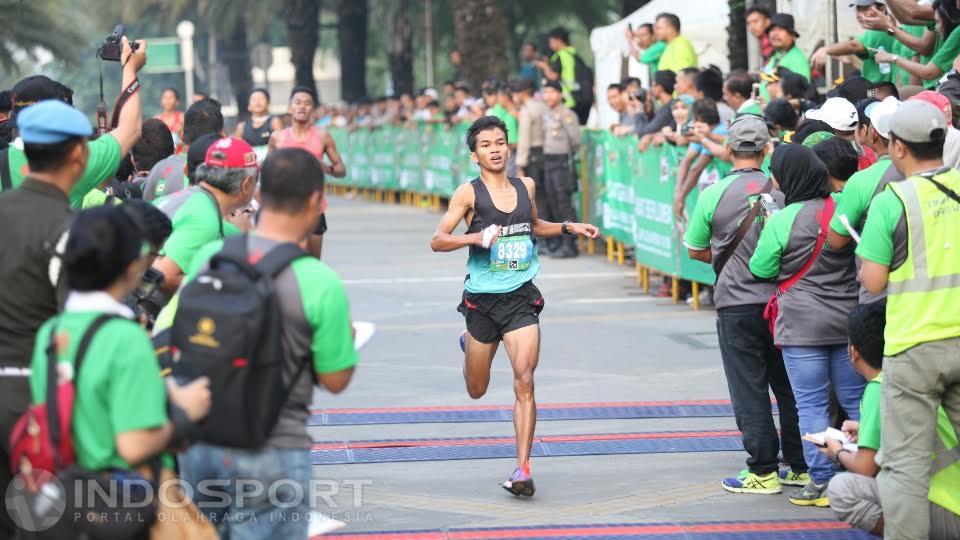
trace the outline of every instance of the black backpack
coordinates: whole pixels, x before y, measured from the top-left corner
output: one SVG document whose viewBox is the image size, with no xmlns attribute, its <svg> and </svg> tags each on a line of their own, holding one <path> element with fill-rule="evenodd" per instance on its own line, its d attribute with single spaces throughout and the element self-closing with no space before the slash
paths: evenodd
<svg viewBox="0 0 960 540">
<path fill-rule="evenodd" d="M 301 359 L 295 375 L 285 384 L 284 369 L 287 352 L 282 343 L 283 319 L 275 286 L 275 278 L 295 260 L 308 254 L 295 244 L 285 243 L 274 247 L 255 263 L 249 262 L 247 234 L 227 238 L 221 251 L 212 257 L 206 269 L 180 291 L 179 304 L 169 336 L 173 361 L 172 374 L 179 382 L 203 376 L 209 377 L 212 402 L 208 416 L 199 428 L 197 440 L 221 446 L 252 449 L 261 447 L 267 440 L 292 387 L 300 376 L 308 359 Z"/>
<path fill-rule="evenodd" d="M 571 93 L 577 105 L 589 109 L 593 104 L 595 99 L 594 92 L 594 71 L 588 66 L 587 66 L 580 55 L 576 53 L 575 58 L 575 86 Z"/>
</svg>

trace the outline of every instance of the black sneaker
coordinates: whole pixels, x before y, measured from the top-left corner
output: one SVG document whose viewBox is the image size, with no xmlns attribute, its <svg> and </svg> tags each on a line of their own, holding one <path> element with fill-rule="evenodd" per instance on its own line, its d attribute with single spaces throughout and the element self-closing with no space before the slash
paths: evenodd
<svg viewBox="0 0 960 540">
<path fill-rule="evenodd" d="M 509 479 L 501 485 L 504 489 L 516 496 L 521 496 L 532 497 L 535 492 L 535 486 L 529 471 L 529 467 L 526 467 L 526 471 L 522 468 L 517 468 Z"/>
</svg>

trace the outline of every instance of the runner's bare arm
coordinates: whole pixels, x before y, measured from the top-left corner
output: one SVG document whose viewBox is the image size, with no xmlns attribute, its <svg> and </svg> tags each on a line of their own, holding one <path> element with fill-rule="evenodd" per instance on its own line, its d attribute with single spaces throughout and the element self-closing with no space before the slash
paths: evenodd
<svg viewBox="0 0 960 540">
<path fill-rule="evenodd" d="M 453 232 L 460 223 L 464 221 L 474 202 L 473 188 L 469 183 L 459 186 L 449 201 L 448 208 L 431 240 L 431 247 L 434 252 L 448 252 L 470 246 L 479 246 L 482 242 L 482 233 L 472 233 L 454 236 Z"/>
<path fill-rule="evenodd" d="M 529 177 L 521 177 L 529 195 L 532 209 L 531 213 L 534 235 L 538 237 L 555 237 L 563 235 L 562 227 L 562 223 L 555 223 L 546 221 L 539 219 L 536 206 L 536 188 L 534 180 Z M 599 235 L 599 229 L 593 225 L 582 223 L 570 223 L 567 228 L 569 233 L 590 238 L 597 238 Z"/>
<path fill-rule="evenodd" d="M 280 118 L 273 116 L 271 122 L 271 132 L 280 132 L 283 128 L 283 124 Z"/>
<path fill-rule="evenodd" d="M 331 164 L 329 168 L 325 167 L 325 173 L 337 178 L 341 178 L 345 177 L 346 173 L 344 164 L 337 150 L 335 142 L 331 134 L 324 132 L 325 155 L 330 159 Z"/>
<path fill-rule="evenodd" d="M 279 131 L 274 131 L 271 135 L 268 142 L 268 153 L 273 150 L 277 148 L 279 141 Z"/>
<path fill-rule="evenodd" d="M 236 138 L 242 138 L 245 124 L 245 122 L 239 122 L 236 127 L 234 131 L 233 137 Z"/>
</svg>

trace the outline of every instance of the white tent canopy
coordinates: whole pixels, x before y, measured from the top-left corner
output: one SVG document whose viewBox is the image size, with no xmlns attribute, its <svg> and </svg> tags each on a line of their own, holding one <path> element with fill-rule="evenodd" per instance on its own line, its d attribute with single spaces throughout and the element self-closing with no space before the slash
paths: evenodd
<svg viewBox="0 0 960 540">
<path fill-rule="evenodd" d="M 622 67 L 624 59 L 630 55 L 624 32 L 629 22 L 635 28 L 644 23 L 653 23 L 656 15 L 663 12 L 675 13 L 680 19 L 682 34 L 692 42 L 697 53 L 700 66 L 715 64 L 726 73 L 729 69 L 727 41 L 729 18 L 728 2 L 724 0 L 653 0 L 649 4 L 611 25 L 595 28 L 590 34 L 590 43 L 595 59 L 595 84 L 600 126 L 608 126 L 617 121 L 616 115 L 606 102 L 606 86 L 623 79 Z M 831 0 L 781 0 L 782 11 L 794 14 L 799 38 L 798 45 L 807 55 L 812 54 L 818 42 L 833 43 L 828 17 Z M 862 31 L 856 22 L 854 10 L 846 0 L 836 0 L 838 34 L 840 41 L 859 35 Z M 628 73 L 645 81 L 647 77 L 646 69 L 634 59 L 628 59 Z M 748 34 L 747 39 L 755 39 Z"/>
</svg>

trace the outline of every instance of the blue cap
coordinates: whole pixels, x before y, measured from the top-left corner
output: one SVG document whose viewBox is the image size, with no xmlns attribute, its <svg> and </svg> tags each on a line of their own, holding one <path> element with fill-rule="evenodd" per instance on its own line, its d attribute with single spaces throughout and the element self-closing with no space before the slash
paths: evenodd
<svg viewBox="0 0 960 540">
<path fill-rule="evenodd" d="M 79 111 L 59 100 L 45 100 L 30 106 L 19 112 L 17 116 L 17 128 L 20 136 L 24 143 L 37 144 L 55 144 L 74 137 L 88 137 L 93 134 L 93 130 L 87 118 Z"/>
</svg>

